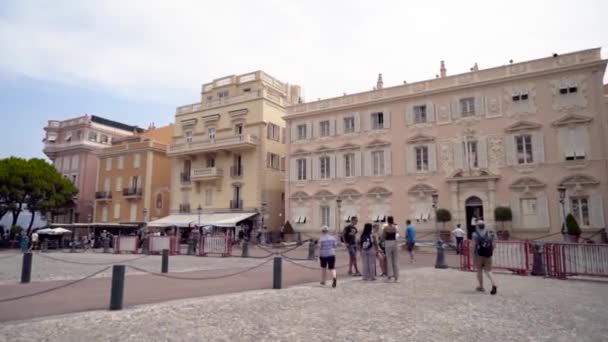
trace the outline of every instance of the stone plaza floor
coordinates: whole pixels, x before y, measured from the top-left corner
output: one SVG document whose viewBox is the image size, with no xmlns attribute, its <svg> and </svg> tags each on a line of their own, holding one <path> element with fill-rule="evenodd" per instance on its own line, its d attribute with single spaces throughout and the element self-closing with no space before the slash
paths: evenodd
<svg viewBox="0 0 608 342">
<path fill-rule="evenodd" d="M 418 268 L 404 270 L 399 283 L 364 282 L 357 278 L 341 278 L 337 289 L 315 283 L 296 286 L 280 290 L 260 290 L 130 307 L 122 311 L 94 311 L 6 323 L 0 323 L 0 341 L 270 341 L 605 341 L 608 334 L 608 284 L 604 282 L 571 280 L 564 281 L 527 276 L 498 274 L 499 293 L 495 296 L 475 292 L 475 274 L 451 269 Z"/>
</svg>

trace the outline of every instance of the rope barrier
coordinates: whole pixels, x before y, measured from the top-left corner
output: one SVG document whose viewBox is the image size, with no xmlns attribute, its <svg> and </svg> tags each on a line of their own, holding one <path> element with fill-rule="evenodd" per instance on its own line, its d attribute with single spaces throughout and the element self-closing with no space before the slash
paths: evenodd
<svg viewBox="0 0 608 342">
<path fill-rule="evenodd" d="M 321 268 L 319 267 L 313 267 L 305 265 L 302 264 L 288 258 L 285 258 L 286 263 L 287 262 L 303 268 L 313 270 L 321 270 Z M 335 265 L 335 269 L 340 269 L 348 267 L 348 264 L 344 264 L 346 265 L 336 266 Z"/>
<path fill-rule="evenodd" d="M 0 303 L 18 300 L 35 296 L 47 293 L 61 289 L 78 283 L 91 278 L 111 268 L 111 265 L 102 269 L 83 278 L 52 288 L 33 293 L 19 296 L 15 297 L 0 299 Z"/>
<path fill-rule="evenodd" d="M 317 259 L 315 256 L 315 259 L 311 260 L 307 258 L 296 258 L 290 257 L 286 255 L 282 255 L 282 254 L 280 255 L 286 259 L 297 261 L 313 261 Z"/>
<path fill-rule="evenodd" d="M 146 257 L 149 255 L 144 255 L 134 258 L 116 261 L 113 261 L 105 263 L 88 263 L 75 261 L 71 261 L 53 257 L 46 255 L 42 253 L 36 253 L 38 256 L 52 260 L 65 263 L 81 265 L 96 266 L 106 266 L 110 265 L 130 262 L 138 260 Z"/>
<path fill-rule="evenodd" d="M 247 258 L 254 259 L 265 259 L 274 255 L 274 253 L 273 253 L 262 256 L 251 256 L 251 255 L 246 257 L 242 257 L 241 255 L 230 254 L 230 256 L 235 257 L 243 258 L 244 259 L 249 259 Z"/>
<path fill-rule="evenodd" d="M 226 274 L 218 276 L 202 277 L 182 277 L 174 276 L 167 274 L 160 273 L 147 270 L 131 265 L 126 265 L 133 269 L 147 274 L 171 279 L 182 280 L 213 280 L 226 278 L 234 276 L 248 272 L 261 267 L 267 264 L 274 259 L 269 259 L 255 266 L 234 273 Z"/>
</svg>

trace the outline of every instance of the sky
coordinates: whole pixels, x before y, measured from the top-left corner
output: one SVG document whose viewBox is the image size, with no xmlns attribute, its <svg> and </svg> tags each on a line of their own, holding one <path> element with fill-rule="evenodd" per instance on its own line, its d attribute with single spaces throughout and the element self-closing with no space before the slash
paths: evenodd
<svg viewBox="0 0 608 342">
<path fill-rule="evenodd" d="M 369 90 L 375 85 L 378 73 L 383 73 L 384 87 L 433 78 L 439 71 L 440 60 L 445 60 L 448 74 L 467 72 L 476 62 L 481 69 L 507 64 L 511 58 L 515 62 L 601 46 L 603 59 L 608 55 L 608 24 L 604 23 L 608 7 L 606 0 L 498 1 L 479 0 L 443 1 L 432 0 L 418 1 L 343 1 L 339 0 L 203 1 L 174 0 L 170 1 L 126 1 L 2 0 L 0 4 L 0 159 L 13 155 L 26 158 L 43 157 L 43 128 L 49 119 L 60 120 L 85 114 L 93 114 L 146 128 L 153 121 L 157 127 L 173 122 L 176 107 L 200 101 L 200 85 L 217 78 L 261 69 L 282 81 L 302 85 L 306 101 Z"/>
</svg>

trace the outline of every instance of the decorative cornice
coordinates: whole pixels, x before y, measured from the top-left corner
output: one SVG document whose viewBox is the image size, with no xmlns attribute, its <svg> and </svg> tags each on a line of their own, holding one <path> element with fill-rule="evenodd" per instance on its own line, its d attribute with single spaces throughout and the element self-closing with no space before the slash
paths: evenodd
<svg viewBox="0 0 608 342">
<path fill-rule="evenodd" d="M 437 190 L 433 187 L 427 184 L 422 183 L 418 183 L 410 188 L 408 191 L 408 194 L 413 195 L 427 194 L 431 194 L 437 192 Z"/>
<path fill-rule="evenodd" d="M 583 174 L 576 174 L 564 178 L 559 184 L 563 186 L 573 186 L 592 185 L 596 185 L 600 183 L 600 182 L 591 176 Z"/>
<path fill-rule="evenodd" d="M 557 120 L 553 122 L 552 121 L 552 126 L 557 127 L 559 127 L 571 125 L 579 125 L 586 124 L 590 123 L 593 119 L 590 117 L 574 114 L 566 114 Z"/>
<path fill-rule="evenodd" d="M 538 123 L 529 121 L 523 121 L 523 120 L 515 123 L 505 128 L 505 132 L 509 133 L 513 133 L 521 131 L 534 130 L 541 129 L 542 125 Z"/>
<path fill-rule="evenodd" d="M 510 189 L 519 190 L 527 190 L 531 188 L 542 188 L 546 186 L 547 185 L 543 183 L 535 178 L 529 177 L 526 177 L 519 179 L 512 183 L 509 187 Z"/>
<path fill-rule="evenodd" d="M 434 142 L 435 141 L 435 137 L 423 134 L 418 134 L 406 140 L 407 143 L 410 144 L 416 144 L 423 143 Z"/>
<path fill-rule="evenodd" d="M 379 139 L 375 139 L 365 145 L 367 147 L 371 148 L 375 147 L 386 146 L 391 144 L 390 141 L 387 141 Z"/>
</svg>

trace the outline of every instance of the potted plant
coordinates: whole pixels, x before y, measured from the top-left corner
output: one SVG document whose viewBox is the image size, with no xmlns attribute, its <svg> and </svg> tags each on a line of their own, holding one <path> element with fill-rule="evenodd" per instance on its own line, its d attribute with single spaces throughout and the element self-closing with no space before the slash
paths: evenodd
<svg viewBox="0 0 608 342">
<path fill-rule="evenodd" d="M 580 227 L 574 216 L 572 214 L 568 214 L 566 217 L 566 225 L 567 231 L 570 241 L 574 243 L 578 243 L 582 232 Z"/>
<path fill-rule="evenodd" d="M 448 243 L 451 241 L 451 231 L 445 227 L 446 223 L 451 221 L 452 217 L 451 216 L 451 212 L 447 209 L 441 208 L 436 210 L 436 219 L 438 223 L 442 223 L 442 228 L 440 231 L 440 237 L 441 241 Z"/>
<path fill-rule="evenodd" d="M 509 240 L 510 236 L 509 231 L 505 227 L 505 222 L 511 222 L 513 217 L 512 211 L 510 207 L 499 206 L 495 208 L 494 213 L 494 218 L 496 222 L 500 222 L 501 224 L 500 228 L 497 232 L 497 236 L 499 240 Z"/>
</svg>

